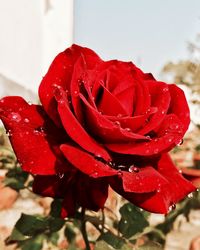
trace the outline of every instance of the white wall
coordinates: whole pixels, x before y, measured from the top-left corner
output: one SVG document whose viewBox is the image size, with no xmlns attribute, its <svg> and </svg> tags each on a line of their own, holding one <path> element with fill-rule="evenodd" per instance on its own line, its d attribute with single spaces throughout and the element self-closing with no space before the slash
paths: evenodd
<svg viewBox="0 0 200 250">
<path fill-rule="evenodd" d="M 73 26 L 73 0 L 0 0 L 0 74 L 11 80 L 36 93 L 39 84 L 50 63 L 56 54 L 72 44 Z M 3 81 L 1 76 L 0 85 L 1 90 L 3 85 L 6 89 L 6 81 Z M 12 96 L 13 93 L 11 88 L 9 91 Z"/>
</svg>

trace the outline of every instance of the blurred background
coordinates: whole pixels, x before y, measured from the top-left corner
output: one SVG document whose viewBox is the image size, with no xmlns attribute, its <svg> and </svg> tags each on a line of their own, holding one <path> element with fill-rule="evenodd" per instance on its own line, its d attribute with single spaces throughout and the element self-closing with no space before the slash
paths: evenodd
<svg viewBox="0 0 200 250">
<path fill-rule="evenodd" d="M 199 96 L 200 90 L 200 0 L 170 0 L 166 1 L 154 0 L 122 0 L 19 0 L 0 0 L 0 97 L 7 95 L 22 95 L 27 101 L 38 102 L 37 90 L 41 80 L 53 59 L 58 53 L 74 43 L 88 47 L 94 50 L 104 59 L 118 59 L 126 61 L 132 61 L 144 71 L 152 73 L 158 79 L 179 84 L 185 91 L 190 104 L 192 124 L 181 149 L 176 149 L 171 153 L 179 168 L 188 167 L 192 169 L 200 169 L 200 100 Z M 179 228 L 176 223 L 168 234 L 164 249 L 175 250 L 188 250 L 191 242 L 200 232 L 200 210 L 195 210 L 191 216 L 190 221 L 181 220 L 183 226 Z M 0 213 L 0 222 L 8 211 L 3 207 Z M 200 174 L 195 172 L 195 177 L 198 184 Z M 8 223 L 0 227 L 13 226 Z M 7 219 L 12 218 L 12 212 Z M 155 216 L 154 223 L 159 218 Z"/>
</svg>

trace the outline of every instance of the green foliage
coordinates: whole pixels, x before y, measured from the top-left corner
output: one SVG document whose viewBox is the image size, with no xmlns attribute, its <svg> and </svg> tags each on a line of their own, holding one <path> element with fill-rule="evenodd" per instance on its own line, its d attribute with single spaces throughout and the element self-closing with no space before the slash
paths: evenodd
<svg viewBox="0 0 200 250">
<path fill-rule="evenodd" d="M 115 248 L 113 249 L 121 249 L 125 243 L 125 242 L 122 238 L 115 235 L 110 232 L 105 232 L 107 233 L 102 233 L 98 240 L 102 241 L 102 240 L 106 242 L 109 245 L 113 247 Z"/>
<path fill-rule="evenodd" d="M 19 247 L 23 250 L 39 250 L 42 248 L 44 239 L 51 242 L 55 245 L 57 244 L 58 237 L 58 233 L 57 233 L 63 226 L 65 222 L 63 219 L 50 216 L 45 217 L 40 215 L 32 215 L 22 214 L 20 218 L 15 225 L 15 226 L 10 236 L 7 240 L 7 244 L 17 243 Z"/>
<path fill-rule="evenodd" d="M 76 234 L 73 227 L 69 224 L 66 224 L 65 231 L 64 229 L 64 234 L 67 239 L 69 243 L 73 243 L 75 239 L 76 235 Z"/>
<path fill-rule="evenodd" d="M 146 217 L 148 215 L 143 213 L 142 213 L 139 208 L 135 207 L 134 205 L 130 203 L 126 203 L 125 205 L 120 208 L 121 219 L 119 223 L 119 230 L 125 238 L 129 238 L 139 232 L 142 232 L 149 224 Z"/>
<path fill-rule="evenodd" d="M 21 189 L 22 189 L 26 188 L 25 184 L 28 178 L 29 174 L 23 171 L 22 171 L 20 167 L 16 167 L 14 168 L 9 170 L 6 175 L 6 179 L 4 181 L 4 185 L 7 186 L 8 186 L 17 191 Z"/>
</svg>

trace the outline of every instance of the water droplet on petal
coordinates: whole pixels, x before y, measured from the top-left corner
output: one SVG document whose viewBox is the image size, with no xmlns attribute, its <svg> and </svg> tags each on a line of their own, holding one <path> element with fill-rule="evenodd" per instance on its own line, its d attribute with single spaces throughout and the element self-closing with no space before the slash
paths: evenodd
<svg viewBox="0 0 200 250">
<path fill-rule="evenodd" d="M 175 130 L 179 128 L 179 124 L 173 123 L 171 124 L 170 125 L 170 129 Z"/>
<path fill-rule="evenodd" d="M 122 177 L 123 175 L 122 171 L 120 170 L 119 169 L 117 173 L 119 177 Z"/>
<path fill-rule="evenodd" d="M 169 207 L 168 212 L 170 212 L 175 209 L 176 209 L 176 205 L 174 204 L 173 204 Z"/>
<path fill-rule="evenodd" d="M 156 149 L 155 147 L 154 152 L 156 155 L 159 151 L 159 149 L 157 148 Z"/>
<path fill-rule="evenodd" d="M 30 121 L 27 117 L 26 119 L 25 117 L 24 122 L 29 123 Z"/>
<path fill-rule="evenodd" d="M 150 152 L 149 148 L 148 150 L 147 148 L 145 151 L 145 154 L 149 154 Z"/>
<path fill-rule="evenodd" d="M 193 198 L 193 193 L 189 193 L 191 194 L 188 194 L 188 198 Z"/>
<path fill-rule="evenodd" d="M 19 122 L 21 121 L 21 116 L 17 113 L 13 112 L 9 114 L 8 118 L 12 120 L 12 121 Z"/>
<path fill-rule="evenodd" d="M 130 132 L 132 130 L 129 128 L 125 128 L 126 131 Z"/>
<path fill-rule="evenodd" d="M 96 171 L 92 173 L 93 178 L 94 177 L 97 177 L 98 175 L 98 171 L 97 173 Z"/>
<path fill-rule="evenodd" d="M 108 164 L 108 166 L 112 167 L 114 163 L 112 162 L 114 161 L 110 161 L 106 164 Z"/>
<path fill-rule="evenodd" d="M 139 172 L 139 168 L 133 165 L 129 167 L 128 171 L 131 173 L 134 173 L 132 172 L 137 173 Z"/>
<path fill-rule="evenodd" d="M 157 190 L 157 193 L 160 193 L 161 191 L 161 189 L 159 187 Z"/>
<path fill-rule="evenodd" d="M 179 168 L 179 173 L 182 174 L 182 170 L 180 169 Z"/>
<path fill-rule="evenodd" d="M 120 126 L 120 122 L 119 121 L 115 121 L 114 123 L 115 125 Z"/>
<path fill-rule="evenodd" d="M 76 89 L 74 92 L 74 96 L 78 96 L 78 91 Z"/>
<path fill-rule="evenodd" d="M 181 146 L 183 143 L 183 139 L 181 139 L 175 142 L 177 146 Z"/>
<path fill-rule="evenodd" d="M 171 143 L 174 139 L 174 137 L 172 136 L 168 136 L 166 139 L 166 140 L 167 143 Z"/>
<path fill-rule="evenodd" d="M 168 87 L 164 87 L 166 88 L 163 88 L 163 92 L 167 92 L 169 90 Z"/>
<path fill-rule="evenodd" d="M 7 130 L 9 131 L 6 131 L 7 136 L 10 136 L 8 137 L 12 136 L 11 130 Z"/>
<path fill-rule="evenodd" d="M 146 139 L 150 139 L 152 138 L 148 135 L 147 134 Z"/>
<path fill-rule="evenodd" d="M 165 114 L 165 111 L 163 110 L 162 109 L 161 114 Z"/>
<path fill-rule="evenodd" d="M 64 173 L 58 173 L 59 178 L 62 179 L 64 177 Z"/>
</svg>

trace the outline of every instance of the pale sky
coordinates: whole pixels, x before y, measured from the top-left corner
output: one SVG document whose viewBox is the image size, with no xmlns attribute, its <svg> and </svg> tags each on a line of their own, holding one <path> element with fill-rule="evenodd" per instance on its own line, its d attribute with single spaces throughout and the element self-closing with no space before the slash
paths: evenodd
<svg viewBox="0 0 200 250">
<path fill-rule="evenodd" d="M 133 61 L 146 72 L 152 72 L 156 77 L 164 64 L 169 61 L 176 61 L 188 57 L 187 42 L 195 40 L 197 34 L 200 33 L 200 0 L 75 0 L 75 20 L 74 39 L 76 43 L 92 48 L 104 59 L 119 59 L 127 61 Z"/>
</svg>

